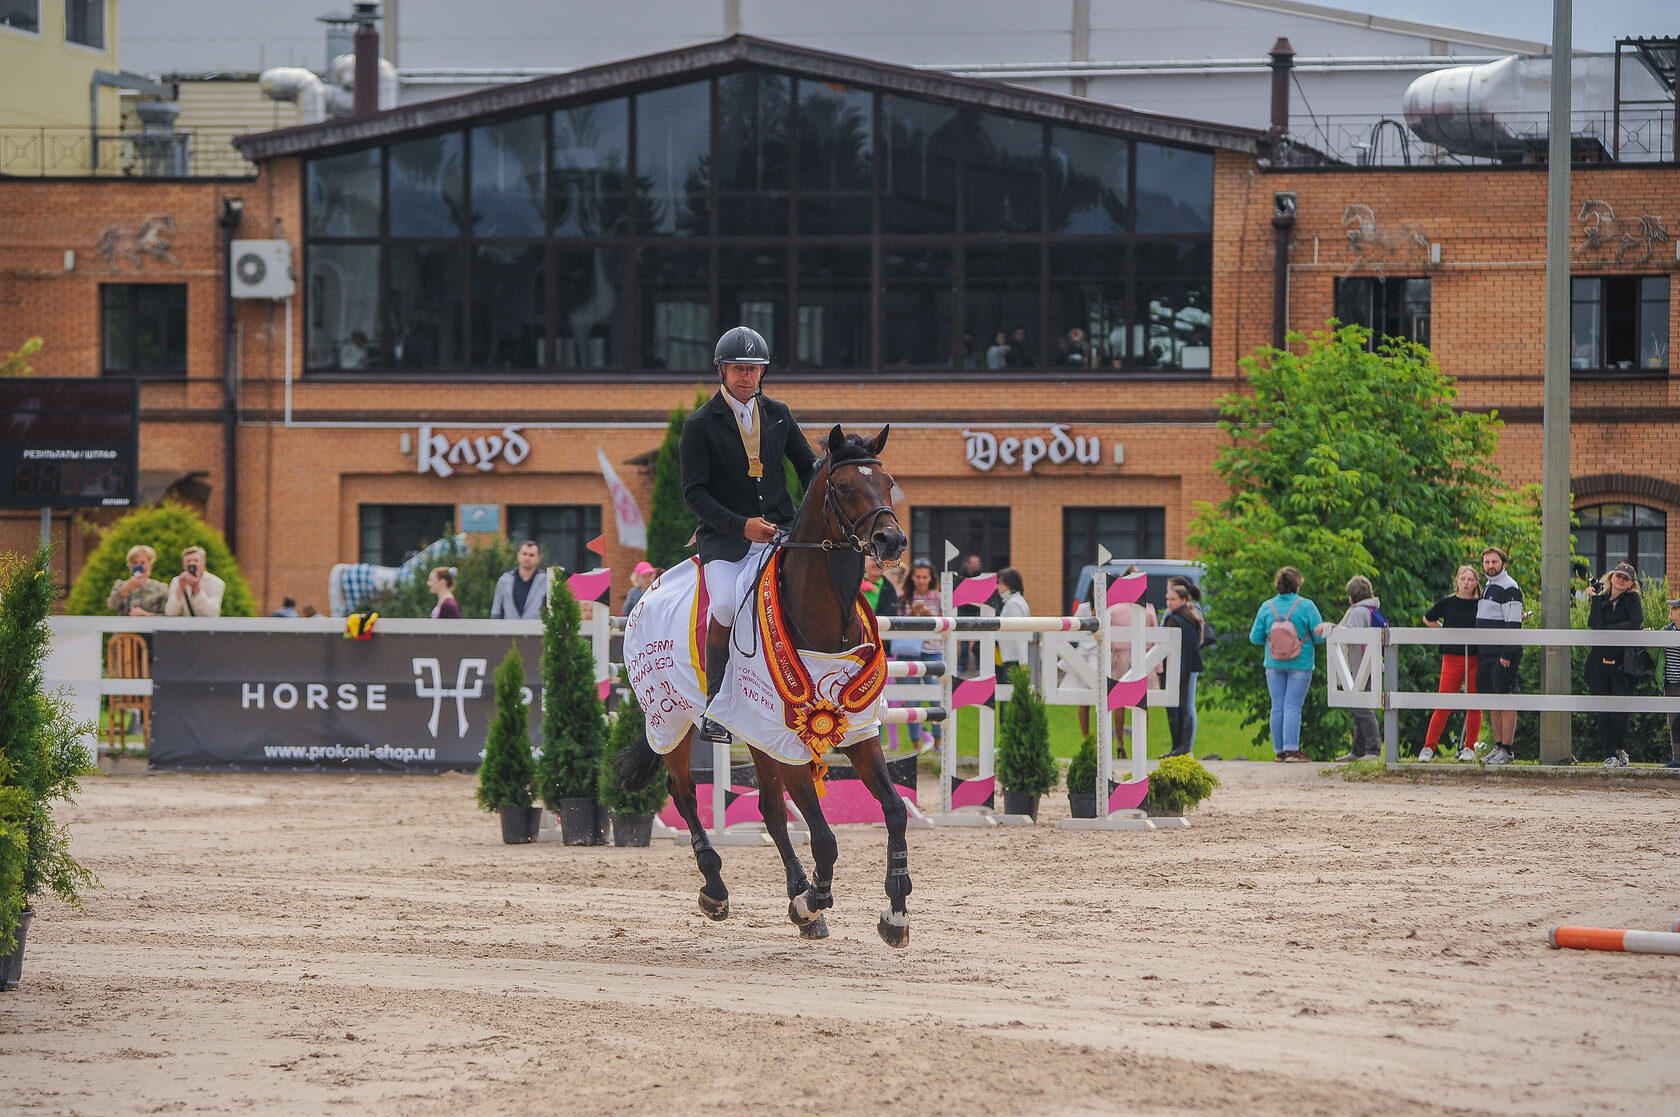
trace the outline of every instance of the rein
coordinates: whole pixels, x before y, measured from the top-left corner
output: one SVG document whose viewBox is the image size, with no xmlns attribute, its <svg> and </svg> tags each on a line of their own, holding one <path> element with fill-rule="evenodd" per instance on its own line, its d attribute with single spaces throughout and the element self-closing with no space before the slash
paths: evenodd
<svg viewBox="0 0 1680 1117">
<path fill-rule="evenodd" d="M 772 548 L 835 550 L 849 549 L 860 554 L 874 554 L 874 547 L 867 537 L 872 535 L 880 516 L 892 513 L 890 504 L 876 505 L 854 518 L 848 516 L 838 500 L 833 480 L 833 473 L 840 468 L 851 466 L 882 466 L 879 458 L 851 459 L 831 466 L 825 476 L 823 502 L 826 526 L 833 526 L 843 538 L 838 540 L 826 538 L 818 542 L 794 542 L 789 537 L 798 524 L 797 520 L 793 528 L 779 533 L 771 542 Z"/>
</svg>

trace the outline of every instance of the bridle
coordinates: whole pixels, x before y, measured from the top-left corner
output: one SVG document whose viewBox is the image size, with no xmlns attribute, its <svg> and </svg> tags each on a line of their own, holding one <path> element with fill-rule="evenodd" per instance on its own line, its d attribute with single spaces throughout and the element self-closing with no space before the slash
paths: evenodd
<svg viewBox="0 0 1680 1117">
<path fill-rule="evenodd" d="M 834 482 L 834 471 L 847 466 L 882 466 L 879 458 L 850 459 L 829 466 L 825 475 L 823 500 L 825 527 L 835 528 L 842 539 L 825 538 L 819 542 L 795 542 L 786 537 L 792 532 L 779 533 L 772 543 L 772 548 L 818 549 L 828 551 L 847 549 L 874 557 L 884 566 L 896 565 L 899 560 L 888 563 L 875 554 L 872 538 L 881 515 L 893 515 L 891 504 L 877 504 L 856 517 L 848 516 L 840 501 Z"/>
</svg>

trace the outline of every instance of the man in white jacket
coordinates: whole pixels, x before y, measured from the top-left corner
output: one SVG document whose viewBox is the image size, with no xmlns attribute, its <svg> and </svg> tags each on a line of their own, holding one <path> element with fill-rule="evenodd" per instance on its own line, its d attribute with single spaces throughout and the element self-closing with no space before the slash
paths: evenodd
<svg viewBox="0 0 1680 1117">
<path fill-rule="evenodd" d="M 204 549 L 195 545 L 182 551 L 182 573 L 174 577 L 170 583 L 164 612 L 165 616 L 220 617 L 226 582 L 207 570 L 207 556 Z"/>
<path fill-rule="evenodd" d="M 527 540 L 520 545 L 517 554 L 517 567 L 500 576 L 495 589 L 491 611 L 491 619 L 541 620 L 548 589 L 548 572 L 541 567 L 540 546 L 534 541 Z"/>
</svg>

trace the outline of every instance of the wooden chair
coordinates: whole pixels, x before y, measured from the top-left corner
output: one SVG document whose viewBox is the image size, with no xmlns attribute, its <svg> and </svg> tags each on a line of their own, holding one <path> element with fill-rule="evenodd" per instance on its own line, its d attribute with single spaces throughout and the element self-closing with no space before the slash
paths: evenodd
<svg viewBox="0 0 1680 1117">
<path fill-rule="evenodd" d="M 144 636 L 138 633 L 118 633 L 111 636 L 106 647 L 106 677 L 118 679 L 149 679 L 149 654 Z M 111 694 L 108 703 L 107 744 L 115 749 L 119 733 L 121 737 L 121 746 L 125 751 L 128 746 L 127 714 L 131 710 L 138 711 L 141 720 L 143 739 L 149 742 L 151 719 L 151 696 Z"/>
</svg>

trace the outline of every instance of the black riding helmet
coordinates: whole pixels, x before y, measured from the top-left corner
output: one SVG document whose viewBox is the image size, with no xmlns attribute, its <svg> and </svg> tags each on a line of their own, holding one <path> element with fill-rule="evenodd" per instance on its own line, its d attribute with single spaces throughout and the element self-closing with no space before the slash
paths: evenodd
<svg viewBox="0 0 1680 1117">
<path fill-rule="evenodd" d="M 726 363 L 769 365 L 769 347 L 762 336 L 754 330 L 743 325 L 732 328 L 723 334 L 717 342 L 714 353 L 714 366 L 719 367 Z"/>
</svg>

